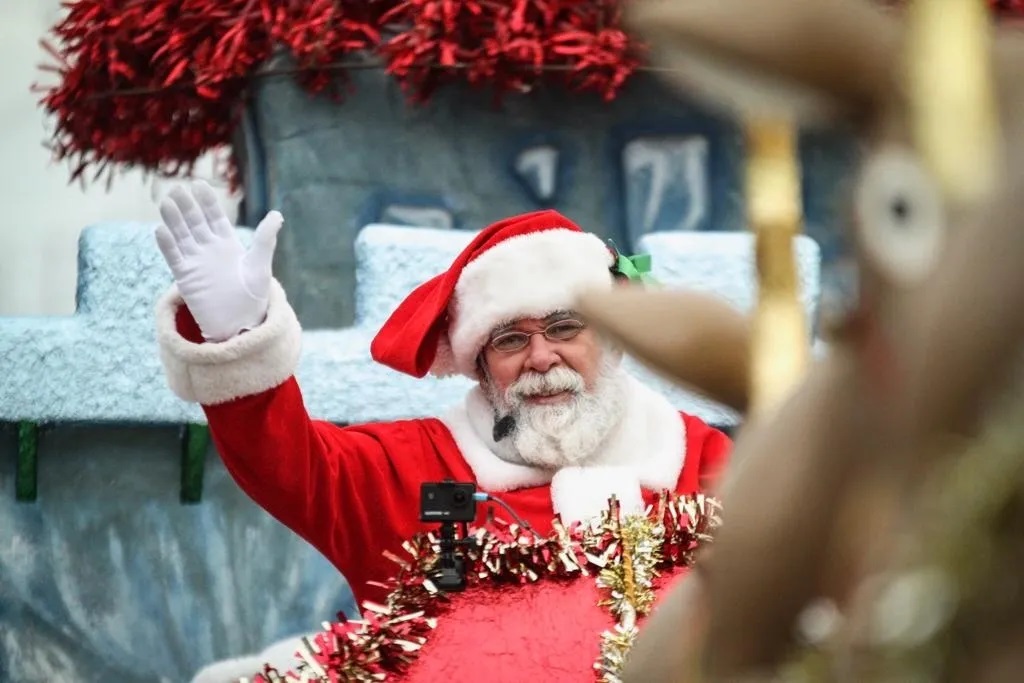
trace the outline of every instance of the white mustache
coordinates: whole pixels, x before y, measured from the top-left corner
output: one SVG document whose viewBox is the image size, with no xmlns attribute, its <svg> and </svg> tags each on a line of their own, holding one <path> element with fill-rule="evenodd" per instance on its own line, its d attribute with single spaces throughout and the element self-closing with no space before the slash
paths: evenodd
<svg viewBox="0 0 1024 683">
<path fill-rule="evenodd" d="M 562 367 L 556 367 L 546 373 L 526 373 L 515 381 L 506 391 L 507 400 L 511 403 L 518 403 L 531 396 L 554 394 L 565 392 L 580 394 L 585 390 L 585 383 L 581 375 L 568 368 Z"/>
</svg>

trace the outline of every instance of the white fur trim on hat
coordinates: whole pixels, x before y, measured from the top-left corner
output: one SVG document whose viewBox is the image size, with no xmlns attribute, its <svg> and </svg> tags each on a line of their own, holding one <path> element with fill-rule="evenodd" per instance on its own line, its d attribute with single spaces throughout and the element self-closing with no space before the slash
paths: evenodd
<svg viewBox="0 0 1024 683">
<path fill-rule="evenodd" d="M 301 352 L 301 327 L 280 283 L 273 279 L 271 286 L 266 320 L 256 328 L 219 343 L 194 343 L 184 338 L 177 330 L 176 314 L 183 301 L 176 287 L 172 286 L 156 305 L 157 340 L 159 344 L 161 361 L 171 390 L 183 400 L 208 405 L 223 403 L 240 397 L 258 394 L 278 386 L 294 374 Z"/>
<path fill-rule="evenodd" d="M 609 270 L 614 263 L 614 255 L 599 238 L 589 233 L 566 229 L 553 229 L 510 238 L 491 248 L 465 266 L 456 286 L 452 304 L 449 310 L 452 319 L 447 340 L 452 352 L 453 368 L 446 367 L 442 357 L 435 361 L 432 372 L 439 375 L 451 374 L 452 370 L 472 378 L 476 377 L 476 358 L 494 329 L 500 325 L 530 317 L 544 317 L 556 311 L 570 308 L 578 295 L 584 290 L 612 286 L 613 278 Z"/>
</svg>

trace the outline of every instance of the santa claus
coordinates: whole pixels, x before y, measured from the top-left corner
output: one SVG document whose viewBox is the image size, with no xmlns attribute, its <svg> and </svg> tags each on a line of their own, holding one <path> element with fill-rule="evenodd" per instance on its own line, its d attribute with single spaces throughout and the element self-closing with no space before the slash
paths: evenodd
<svg viewBox="0 0 1024 683">
<path fill-rule="evenodd" d="M 419 519 L 420 483 L 447 480 L 475 483 L 482 492 L 496 494 L 541 534 L 549 533 L 556 515 L 566 522 L 588 519 L 606 509 L 611 495 L 628 511 L 641 509 L 664 490 L 691 494 L 710 486 L 724 465 L 730 444 L 728 436 L 673 408 L 665 398 L 639 383 L 621 367 L 621 352 L 600 337 L 572 307 L 581 291 L 614 286 L 617 256 L 604 243 L 555 211 L 539 211 L 502 220 L 480 231 L 447 270 L 415 289 L 386 322 L 370 346 L 374 360 L 414 377 L 464 375 L 478 382 L 461 403 L 441 417 L 341 427 L 309 417 L 294 375 L 300 354 L 301 328 L 280 284 L 272 277 L 271 262 L 283 217 L 272 210 L 258 226 L 249 249 L 244 248 L 208 185 L 197 183 L 190 190 L 175 188 L 160 206 L 163 222 L 155 236 L 176 282 L 157 305 L 158 346 L 170 386 L 179 397 L 203 405 L 216 447 L 232 477 L 254 501 L 322 552 L 346 576 L 358 600 L 384 598 L 368 581 L 388 577 L 394 566 L 382 555 L 424 528 Z"/>
</svg>

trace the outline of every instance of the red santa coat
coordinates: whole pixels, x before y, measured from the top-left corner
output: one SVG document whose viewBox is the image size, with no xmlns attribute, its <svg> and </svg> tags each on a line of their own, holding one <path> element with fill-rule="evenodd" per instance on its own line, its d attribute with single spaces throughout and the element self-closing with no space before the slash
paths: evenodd
<svg viewBox="0 0 1024 683">
<path fill-rule="evenodd" d="M 423 481 L 474 481 L 482 490 L 499 496 L 540 533 L 549 533 L 556 512 L 567 522 L 585 519 L 603 509 L 612 493 L 629 509 L 650 503 L 663 488 L 689 494 L 710 488 L 725 465 L 730 445 L 728 437 L 695 417 L 679 413 L 664 398 L 632 379 L 628 381 L 628 411 L 597 462 L 553 472 L 503 461 L 495 455 L 490 435 L 494 418 L 479 389 L 470 392 L 465 402 L 441 417 L 342 427 L 309 418 L 295 375 L 302 330 L 279 285 L 273 284 L 268 320 L 258 328 L 221 344 L 203 344 L 197 327 L 173 288 L 157 308 L 158 338 L 170 386 L 180 397 L 203 404 L 215 445 L 233 479 L 259 505 L 314 546 L 345 575 L 359 601 L 384 597 L 366 581 L 386 579 L 396 568 L 382 553 L 399 550 L 403 541 L 427 527 L 419 522 L 419 488 Z M 487 505 L 479 506 L 480 519 L 487 514 Z"/>
</svg>

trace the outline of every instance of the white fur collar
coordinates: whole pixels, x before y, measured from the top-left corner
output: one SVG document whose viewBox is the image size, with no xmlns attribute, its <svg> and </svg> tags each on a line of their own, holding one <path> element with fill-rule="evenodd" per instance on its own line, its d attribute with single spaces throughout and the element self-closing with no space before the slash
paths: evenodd
<svg viewBox="0 0 1024 683">
<path fill-rule="evenodd" d="M 598 460 L 583 466 L 566 467 L 556 472 L 504 461 L 495 454 L 495 444 L 492 437 L 493 413 L 480 388 L 471 390 L 463 403 L 450 410 L 441 420 L 448 428 L 483 490 L 497 492 L 550 484 L 553 508 L 566 523 L 585 520 L 603 511 L 611 494 L 615 494 L 625 510 L 639 510 L 642 505 L 641 486 L 651 489 L 674 489 L 685 459 L 685 427 L 679 412 L 662 396 L 643 385 L 633 377 L 627 376 L 626 413 L 621 423 L 612 433 Z"/>
</svg>

